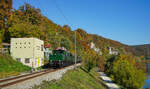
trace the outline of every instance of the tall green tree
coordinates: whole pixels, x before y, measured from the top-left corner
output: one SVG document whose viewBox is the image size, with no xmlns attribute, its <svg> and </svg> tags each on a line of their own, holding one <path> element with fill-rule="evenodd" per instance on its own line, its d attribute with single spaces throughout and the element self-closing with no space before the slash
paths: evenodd
<svg viewBox="0 0 150 89">
<path fill-rule="evenodd" d="M 115 82 L 116 82 L 121 85 L 126 89 L 141 89 L 145 82 L 146 76 L 144 72 L 143 71 L 138 69 L 130 62 L 129 61 L 127 58 L 128 58 L 128 56 L 122 55 L 121 55 L 112 63 L 107 71 L 107 74 L 109 74 Z"/>
<path fill-rule="evenodd" d="M 6 37 L 5 33 L 6 34 L 8 28 L 7 21 L 10 19 L 11 15 L 12 4 L 12 0 L 0 0 L 0 45 L 1 47 L 1 43 L 4 38 L 5 35 Z"/>
</svg>

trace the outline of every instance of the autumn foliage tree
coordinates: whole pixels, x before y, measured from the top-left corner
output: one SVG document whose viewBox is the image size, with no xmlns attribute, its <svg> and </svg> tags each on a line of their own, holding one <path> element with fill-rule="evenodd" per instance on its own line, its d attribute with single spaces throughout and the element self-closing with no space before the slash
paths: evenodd
<svg viewBox="0 0 150 89">
<path fill-rule="evenodd" d="M 131 63 L 134 62 L 129 60 L 131 58 L 127 55 L 121 55 L 117 57 L 108 68 L 107 70 L 107 74 L 117 83 L 121 85 L 126 89 L 141 89 L 145 82 L 146 76 L 145 78 L 145 74 L 142 70 L 135 68 L 137 67 L 133 64 L 135 63 Z"/>
<path fill-rule="evenodd" d="M 53 22 L 46 17 L 42 15 L 40 9 L 34 7 L 28 4 L 24 4 L 26 5 L 20 6 L 18 10 L 13 10 L 11 15 L 12 19 L 11 20 L 7 20 L 7 30 L 5 33 L 5 35 L 0 35 L 0 39 L 2 37 L 5 39 L 2 41 L 6 42 L 10 42 L 10 38 L 15 38 L 22 37 L 20 38 L 27 37 L 35 37 L 45 41 L 45 43 L 50 43 L 52 48 L 53 49 L 58 48 L 56 47 L 62 46 L 66 48 L 74 54 L 75 52 L 75 31 L 76 31 L 76 37 L 77 55 L 81 56 L 83 60 L 82 61 L 84 66 L 87 70 L 89 73 L 91 69 L 96 66 L 100 67 L 102 71 L 105 71 L 108 67 L 108 70 L 113 69 L 115 70 L 115 72 L 109 71 L 113 75 L 116 73 L 120 73 L 118 67 L 119 69 L 121 65 L 118 64 L 121 63 L 125 66 L 127 67 L 124 72 L 123 69 L 124 68 L 121 69 L 123 73 L 123 74 L 127 74 L 128 72 L 132 72 L 132 71 L 129 71 L 127 70 L 131 68 L 131 70 L 136 69 L 135 66 L 137 66 L 137 63 L 135 61 L 133 57 L 127 56 L 121 56 L 116 60 L 120 60 L 121 61 L 110 62 L 110 64 L 106 67 L 105 68 L 105 64 L 107 64 L 107 60 L 105 59 L 109 59 L 109 52 L 108 47 L 111 46 L 116 48 L 120 48 L 121 47 L 126 50 L 122 50 L 122 53 L 124 53 L 124 51 L 129 50 L 130 47 L 127 46 L 118 42 L 93 34 L 88 34 L 87 32 L 80 28 L 78 29 L 74 31 L 73 31 L 70 29 L 72 28 L 67 25 L 61 26 Z M 101 50 L 103 53 L 103 55 L 101 56 L 97 54 L 93 49 L 92 51 L 89 44 L 92 42 L 95 43 L 96 47 L 101 49 Z M 140 72 L 141 71 L 133 71 L 133 72 L 133 74 Z M 130 78 L 131 77 L 137 78 L 137 76 L 132 76 L 132 73 L 131 74 Z M 138 84 L 141 86 L 138 81 L 137 84 L 134 86 L 138 87 L 140 87 L 136 85 Z M 0 30 L 0 33 L 3 34 L 3 31 Z M 115 80 L 116 78 L 116 76 L 112 76 L 114 77 Z M 143 78 L 141 78 L 141 81 L 143 81 Z M 124 64 L 124 59 L 126 59 L 125 62 Z M 141 74 L 142 76 L 142 72 L 138 74 Z M 130 66 L 129 68 L 126 66 Z M 114 63 L 116 62 L 117 64 Z M 124 84 L 126 83 L 125 81 Z"/>
<path fill-rule="evenodd" d="M 11 13 L 12 5 L 12 0 L 0 0 L 0 45 L 1 47 L 1 43 L 5 35 L 5 31 L 6 33 L 8 28 L 7 21 L 10 20 L 10 18 L 12 14 L 11 15 L 12 11 Z"/>
<path fill-rule="evenodd" d="M 82 56 L 83 60 L 82 60 L 84 64 L 83 64 L 85 69 L 89 72 L 92 71 L 90 70 L 96 66 L 96 60 L 97 56 L 96 55 L 93 51 L 89 50 L 87 51 L 82 52 Z M 91 55 L 92 55 L 92 56 L 91 57 Z"/>
</svg>

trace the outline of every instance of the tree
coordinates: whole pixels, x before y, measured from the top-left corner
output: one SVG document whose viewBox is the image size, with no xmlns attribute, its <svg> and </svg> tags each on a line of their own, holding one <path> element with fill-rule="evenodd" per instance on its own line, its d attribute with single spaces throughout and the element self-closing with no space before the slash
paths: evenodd
<svg viewBox="0 0 150 89">
<path fill-rule="evenodd" d="M 143 84 L 144 85 L 146 77 L 145 73 L 141 70 L 139 70 L 132 64 L 131 64 L 127 58 L 128 58 L 128 56 L 122 55 L 118 57 L 111 65 L 107 71 L 107 74 L 111 74 L 110 75 L 114 81 L 121 85 L 126 89 L 138 89 L 142 88 Z"/>
<path fill-rule="evenodd" d="M 69 40 L 65 38 L 61 38 L 61 42 L 60 43 L 61 47 L 64 47 L 69 50 L 69 49 L 73 49 L 71 47 L 71 44 Z"/>
<path fill-rule="evenodd" d="M 104 72 L 105 70 L 105 68 L 106 60 L 104 56 L 98 56 L 98 61 L 97 59 L 98 65 L 98 66 L 100 69 L 100 70 Z"/>
<path fill-rule="evenodd" d="M 9 19 L 11 15 L 12 4 L 12 0 L 0 0 L 0 45 L 1 47 L 1 43 L 3 39 L 3 38 L 6 33 L 5 33 L 7 30 L 8 29 L 7 22 Z"/>
<path fill-rule="evenodd" d="M 84 64 L 83 64 L 85 68 L 87 71 L 88 72 L 90 72 L 92 68 L 96 66 L 96 59 L 97 57 L 94 51 L 90 50 L 89 50 L 85 52 L 82 52 L 82 55 L 83 59 L 82 57 L 83 61 Z M 92 55 L 92 56 L 91 57 L 91 55 Z"/>
</svg>

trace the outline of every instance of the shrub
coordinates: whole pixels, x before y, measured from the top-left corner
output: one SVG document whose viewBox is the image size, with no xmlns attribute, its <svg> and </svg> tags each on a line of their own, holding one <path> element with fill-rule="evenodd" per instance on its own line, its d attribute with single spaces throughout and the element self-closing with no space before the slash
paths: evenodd
<svg viewBox="0 0 150 89">
<path fill-rule="evenodd" d="M 98 63 L 98 67 L 101 69 L 99 70 L 104 72 L 105 70 L 105 65 L 106 61 L 105 57 L 101 56 L 99 56 L 97 61 Z"/>
<path fill-rule="evenodd" d="M 119 56 L 113 63 L 109 68 L 107 72 L 108 73 L 109 73 L 112 78 L 113 78 L 115 82 L 121 85 L 125 88 L 130 89 L 138 89 L 142 88 L 143 84 L 144 85 L 146 77 L 145 73 L 141 70 L 136 69 L 136 67 L 127 60 L 125 56 Z"/>
<path fill-rule="evenodd" d="M 83 55 L 82 56 L 84 60 L 83 59 L 83 64 L 87 71 L 87 72 L 91 72 L 89 71 L 96 66 L 96 62 L 97 56 L 93 51 L 86 51 L 88 52 L 83 52 Z M 92 57 L 91 55 L 92 53 Z"/>
<path fill-rule="evenodd" d="M 23 63 L 18 62 L 14 60 L 8 55 L 2 56 L 4 55 L 0 55 L 0 78 L 4 78 L 10 76 L 17 75 L 21 73 L 19 72 L 23 72 L 31 70 L 31 68 L 22 64 Z"/>
</svg>

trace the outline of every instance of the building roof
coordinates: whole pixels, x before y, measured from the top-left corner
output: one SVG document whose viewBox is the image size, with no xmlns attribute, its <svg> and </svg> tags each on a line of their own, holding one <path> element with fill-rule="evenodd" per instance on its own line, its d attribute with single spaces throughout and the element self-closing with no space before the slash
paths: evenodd
<svg viewBox="0 0 150 89">
<path fill-rule="evenodd" d="M 3 46 L 10 46 L 10 44 L 8 43 L 2 43 Z"/>
<path fill-rule="evenodd" d="M 67 49 L 63 47 L 59 47 L 54 50 L 63 50 L 67 51 Z"/>
<path fill-rule="evenodd" d="M 50 48 L 51 46 L 51 44 L 48 44 L 44 45 L 44 48 Z"/>
<path fill-rule="evenodd" d="M 27 38 L 29 37 L 24 37 L 22 38 L 11 38 L 12 41 L 12 39 L 19 40 L 25 39 L 23 40 L 27 39 L 25 40 L 32 39 L 36 39 L 42 41 L 44 41 L 38 38 L 32 37 Z"/>
</svg>

